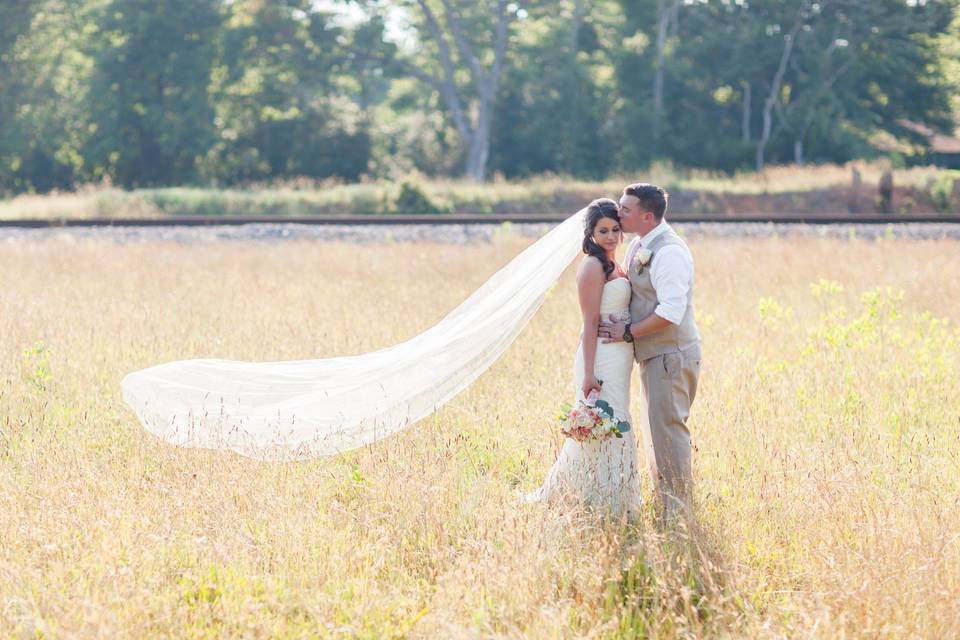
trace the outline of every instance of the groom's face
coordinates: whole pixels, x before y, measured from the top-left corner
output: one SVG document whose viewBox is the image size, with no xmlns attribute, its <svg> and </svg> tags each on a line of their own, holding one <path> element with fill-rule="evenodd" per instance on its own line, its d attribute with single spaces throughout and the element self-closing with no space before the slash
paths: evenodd
<svg viewBox="0 0 960 640">
<path fill-rule="evenodd" d="M 621 227 L 624 232 L 644 235 L 658 225 L 652 212 L 645 211 L 641 208 L 639 199 L 636 196 L 625 194 L 619 199 L 619 215 L 621 222 Z"/>
</svg>

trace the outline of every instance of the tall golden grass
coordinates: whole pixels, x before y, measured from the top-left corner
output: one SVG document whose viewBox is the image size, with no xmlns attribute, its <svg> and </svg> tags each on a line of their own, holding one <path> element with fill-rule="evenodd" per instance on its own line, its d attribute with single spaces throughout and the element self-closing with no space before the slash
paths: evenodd
<svg viewBox="0 0 960 640">
<path fill-rule="evenodd" d="M 180 245 L 59 239 L 4 244 L 0 259 L 0 637 L 361 637 L 641 638 L 646 637 L 956 637 L 960 632 L 960 277 L 957 243 L 807 239 L 691 239 L 697 262 L 696 302 L 706 356 L 693 418 L 699 534 L 689 543 L 661 537 L 653 523 L 651 505 L 633 526 L 560 506 L 519 506 L 514 492 L 537 486 L 561 443 L 552 416 L 572 394 L 570 370 L 579 323 L 572 272 L 567 272 L 523 335 L 488 373 L 436 414 L 395 437 L 337 458 L 268 465 L 225 453 L 172 449 L 143 432 L 121 400 L 118 383 L 125 372 L 170 359 L 213 356 L 261 361 L 360 353 L 410 337 L 438 320 L 529 241 L 508 237 L 479 245 L 313 243 Z"/>
</svg>

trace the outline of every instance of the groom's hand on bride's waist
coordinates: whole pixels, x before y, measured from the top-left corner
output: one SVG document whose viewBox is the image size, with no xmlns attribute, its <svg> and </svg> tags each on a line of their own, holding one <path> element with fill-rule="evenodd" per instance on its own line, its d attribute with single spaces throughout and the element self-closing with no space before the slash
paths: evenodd
<svg viewBox="0 0 960 640">
<path fill-rule="evenodd" d="M 598 337 L 602 343 L 608 343 L 623 342 L 627 324 L 626 322 L 615 319 L 613 315 L 609 315 L 606 320 L 601 320 L 598 330 Z"/>
<path fill-rule="evenodd" d="M 655 333 L 671 326 L 673 322 L 653 313 L 641 320 L 625 322 L 616 320 L 612 315 L 605 320 L 601 320 L 598 330 L 598 337 L 602 343 L 611 343 L 627 341 L 631 342 L 635 339 Z"/>
</svg>

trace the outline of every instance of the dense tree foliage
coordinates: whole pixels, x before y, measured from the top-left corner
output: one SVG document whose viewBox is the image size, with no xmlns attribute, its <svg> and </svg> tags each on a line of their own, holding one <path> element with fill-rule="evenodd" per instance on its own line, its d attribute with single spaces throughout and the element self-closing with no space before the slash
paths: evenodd
<svg viewBox="0 0 960 640">
<path fill-rule="evenodd" d="M 728 171 L 767 164 L 842 161 L 877 153 L 873 144 L 880 134 L 922 147 L 919 123 L 949 133 L 956 123 L 960 20 L 957 0 L 515 0 L 326 0 L 7 0 L 0 4 L 0 192 L 47 191 L 105 179 L 126 187 L 180 184 L 233 184 L 295 178 L 399 177 L 413 170 L 432 175 L 466 175 L 480 181 L 493 173 L 516 177 L 548 172 L 590 177 L 639 168 L 657 160 Z"/>
</svg>

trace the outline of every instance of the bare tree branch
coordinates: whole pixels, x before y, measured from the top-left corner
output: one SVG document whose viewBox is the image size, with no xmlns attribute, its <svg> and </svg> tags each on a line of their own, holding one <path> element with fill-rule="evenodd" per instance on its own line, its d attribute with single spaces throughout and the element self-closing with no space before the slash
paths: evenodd
<svg viewBox="0 0 960 640">
<path fill-rule="evenodd" d="M 507 40 L 507 31 L 511 18 L 510 14 L 507 10 L 507 4 L 506 0 L 498 0 L 497 5 L 498 10 L 494 50 L 495 56 L 489 79 L 491 91 L 495 92 L 497 87 L 502 70 L 506 50 Z"/>
<path fill-rule="evenodd" d="M 507 0 L 493 0 L 487 3 L 491 14 L 495 12 L 495 22 L 493 49 L 493 61 L 489 69 L 485 69 L 467 35 L 459 11 L 463 6 L 460 0 L 440 0 L 449 34 L 444 33 L 435 13 L 431 10 L 427 0 L 417 0 L 431 37 L 436 43 L 444 76 L 438 77 L 428 73 L 408 62 L 405 67 L 410 74 L 440 91 L 458 131 L 466 146 L 466 175 L 477 181 L 484 181 L 489 153 L 494 104 L 500 79 L 504 68 L 508 42 L 508 28 L 513 16 Z M 447 37 L 451 37 L 459 53 L 458 63 L 466 66 L 476 91 L 472 93 L 465 87 L 458 87 L 455 80 L 454 63 Z M 464 104 L 468 105 L 469 113 L 465 111 Z"/>
<path fill-rule="evenodd" d="M 485 74 L 481 66 L 479 59 L 474 52 L 463 30 L 462 23 L 456 9 L 450 0 L 442 0 L 445 12 L 446 21 L 451 31 L 455 43 L 461 55 L 473 73 L 475 82 L 483 82 Z"/>
<path fill-rule="evenodd" d="M 852 60 L 848 60 L 839 67 L 813 91 L 808 92 L 800 97 L 785 108 L 777 101 L 776 106 L 777 113 L 783 123 L 783 128 L 787 131 L 803 137 L 814 119 L 811 114 L 805 119 L 801 128 L 797 132 L 789 123 L 790 114 L 806 103 L 815 103 L 825 94 L 829 92 L 832 87 L 849 69 L 852 65 Z M 811 107 L 809 114 L 815 113 Z"/>
<path fill-rule="evenodd" d="M 652 134 L 654 141 L 659 140 L 663 108 L 663 89 L 666 42 L 672 19 L 679 10 L 680 0 L 658 0 L 658 24 L 656 46 L 656 63 L 654 77 L 653 97 L 654 101 L 653 128 Z"/>
<path fill-rule="evenodd" d="M 849 58 L 842 64 L 834 69 L 831 74 L 815 87 L 795 98 L 791 94 L 791 103 L 785 106 L 778 99 L 774 104 L 779 123 L 773 135 L 782 129 L 794 135 L 795 161 L 798 165 L 803 163 L 802 152 L 803 141 L 816 116 L 815 108 L 823 96 L 829 92 L 833 86 L 852 66 L 853 59 Z M 837 41 L 839 33 L 835 27 L 829 43 L 822 53 L 822 57 L 827 63 L 838 48 Z M 806 105 L 806 113 L 798 125 L 791 122 L 794 113 L 802 110 Z M 803 72 L 795 58 L 790 66 L 802 75 Z M 829 4 L 828 0 L 820 6 L 825 7 Z"/>
<path fill-rule="evenodd" d="M 752 104 L 752 84 L 748 81 L 743 81 L 742 84 L 744 90 L 743 97 L 741 125 L 742 139 L 748 143 L 750 140 L 750 120 Z"/>
<path fill-rule="evenodd" d="M 586 11 L 584 0 L 574 0 L 574 7 L 570 35 L 570 39 L 568 47 L 571 55 L 575 56 L 579 47 L 579 34 Z"/>
<path fill-rule="evenodd" d="M 756 171 L 762 171 L 764 164 L 765 147 L 771 136 L 772 124 L 772 111 L 778 100 L 787 66 L 797 37 L 803 25 L 808 1 L 805 1 L 801 7 L 796 21 L 789 32 L 784 38 L 784 46 L 778 66 L 771 83 L 769 92 L 763 108 L 763 126 L 761 138 L 757 145 L 756 156 Z"/>
<path fill-rule="evenodd" d="M 457 93 L 453 65 L 448 44 L 441 30 L 438 22 L 434 14 L 425 0 L 417 0 L 424 14 L 429 29 L 438 48 L 441 65 L 444 73 L 444 79 L 439 85 L 432 83 L 436 86 L 447 103 L 456 127 L 462 136 L 468 140 L 470 136 L 470 130 L 464 114 L 460 99 Z"/>
</svg>

